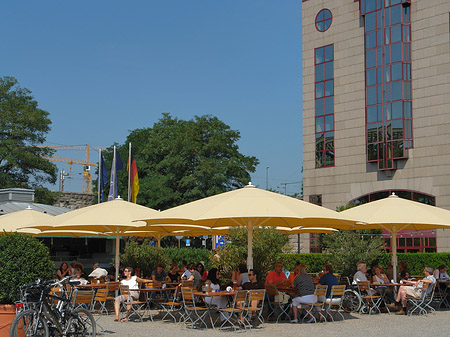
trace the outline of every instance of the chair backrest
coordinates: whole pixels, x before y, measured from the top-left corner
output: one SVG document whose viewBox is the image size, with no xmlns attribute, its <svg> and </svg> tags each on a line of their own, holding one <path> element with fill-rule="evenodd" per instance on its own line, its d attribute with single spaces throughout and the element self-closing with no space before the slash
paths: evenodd
<svg viewBox="0 0 450 337">
<path fill-rule="evenodd" d="M 194 300 L 194 296 L 191 288 L 186 287 L 182 287 L 181 290 L 182 296 L 184 301 L 193 302 Z"/>
<path fill-rule="evenodd" d="M 107 286 L 109 292 L 115 291 L 119 290 L 119 284 L 121 283 L 117 282 L 109 282 Z"/>
<path fill-rule="evenodd" d="M 317 284 L 315 290 L 315 295 L 318 296 L 326 296 L 327 291 L 328 287 L 328 285 L 325 285 Z"/>
<path fill-rule="evenodd" d="M 77 290 L 74 292 L 73 299 L 73 303 L 78 306 L 78 305 L 85 304 L 89 306 L 91 305 L 94 297 L 94 291 L 92 290 Z"/>
<path fill-rule="evenodd" d="M 331 297 L 332 298 L 336 296 L 343 296 L 346 286 L 344 285 L 333 285 L 331 291 L 330 295 Z"/>
<path fill-rule="evenodd" d="M 246 290 L 238 290 L 240 291 L 236 291 L 235 297 L 235 301 L 238 302 L 245 302 L 247 298 L 248 294 L 248 291 Z"/>
<path fill-rule="evenodd" d="M 316 276 L 312 277 L 312 280 L 314 284 L 317 284 L 319 282 L 320 278 Z"/>
<path fill-rule="evenodd" d="M 182 280 L 182 287 L 192 287 L 194 282 L 193 280 Z"/>
<path fill-rule="evenodd" d="M 272 285 L 266 285 L 265 287 L 267 294 L 271 296 L 275 296 L 277 293 L 277 291 L 276 286 Z"/>
<path fill-rule="evenodd" d="M 106 301 L 108 294 L 108 289 L 106 288 L 101 288 L 97 290 L 94 297 L 94 301 L 97 301 L 102 302 Z"/>
<path fill-rule="evenodd" d="M 264 301 L 265 294 L 266 290 L 264 289 L 253 289 L 255 290 L 250 290 L 249 297 L 249 301 L 257 300 L 260 301 Z"/>
<path fill-rule="evenodd" d="M 370 290 L 369 281 L 358 281 L 357 283 L 359 291 L 361 292 L 362 291 L 368 292 Z"/>
<path fill-rule="evenodd" d="M 153 281 L 151 282 L 145 283 L 145 288 L 149 289 L 153 289 L 160 288 L 162 286 L 162 282 L 157 281 Z"/>
</svg>

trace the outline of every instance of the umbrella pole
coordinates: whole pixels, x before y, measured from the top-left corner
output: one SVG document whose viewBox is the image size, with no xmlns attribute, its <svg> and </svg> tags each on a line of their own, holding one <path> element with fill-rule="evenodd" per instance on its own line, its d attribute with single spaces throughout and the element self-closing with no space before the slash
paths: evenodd
<svg viewBox="0 0 450 337">
<path fill-rule="evenodd" d="M 118 233 L 116 233 L 116 237 L 115 257 L 115 280 L 118 281 L 119 279 L 119 269 L 120 265 L 119 261 L 120 257 L 120 234 Z"/>
<path fill-rule="evenodd" d="M 397 282 L 397 232 L 393 231 L 395 232 L 392 232 L 392 241 L 391 245 L 392 249 L 392 258 L 393 270 L 393 274 L 394 282 Z"/>
<path fill-rule="evenodd" d="M 253 237 L 253 224 L 250 222 L 247 227 L 248 233 L 248 249 L 247 266 L 248 270 L 252 269 L 253 267 L 252 245 Z"/>
</svg>

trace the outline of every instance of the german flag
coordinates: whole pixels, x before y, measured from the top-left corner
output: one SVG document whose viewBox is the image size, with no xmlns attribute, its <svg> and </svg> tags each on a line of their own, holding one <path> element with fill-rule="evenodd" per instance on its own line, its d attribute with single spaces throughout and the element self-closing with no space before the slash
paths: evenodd
<svg viewBox="0 0 450 337">
<path fill-rule="evenodd" d="M 137 168 L 135 160 L 131 148 L 130 149 L 130 158 L 128 167 L 132 167 L 129 171 L 129 178 L 130 176 L 129 183 L 129 189 L 132 193 L 129 193 L 131 201 L 131 202 L 136 203 L 137 197 L 137 195 L 139 191 L 139 182 Z"/>
</svg>

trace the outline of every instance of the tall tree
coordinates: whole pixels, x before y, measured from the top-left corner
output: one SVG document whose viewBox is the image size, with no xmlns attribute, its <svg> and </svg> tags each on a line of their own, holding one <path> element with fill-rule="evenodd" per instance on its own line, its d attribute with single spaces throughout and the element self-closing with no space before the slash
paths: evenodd
<svg viewBox="0 0 450 337">
<path fill-rule="evenodd" d="M 49 112 L 38 108 L 38 104 L 31 95 L 31 91 L 20 87 L 17 80 L 12 77 L 2 77 L 0 83 L 0 188 L 19 187 L 23 188 L 40 186 L 46 182 L 55 183 L 57 176 L 57 169 L 54 164 L 41 157 L 42 154 L 52 154 L 51 149 L 36 147 L 45 141 L 45 136 L 50 130 Z"/>
<path fill-rule="evenodd" d="M 242 155 L 236 142 L 241 138 L 239 132 L 232 129 L 217 118 L 209 115 L 195 117 L 191 120 L 186 121 L 171 117 L 170 114 L 164 113 L 157 123 L 150 128 L 136 129 L 129 134 L 125 143 L 118 148 L 122 158 L 127 158 L 128 148 L 128 143 L 131 142 L 139 176 L 140 189 L 137 202 L 150 207 L 163 210 L 178 205 L 223 192 L 246 185 L 250 180 L 250 172 L 254 172 L 258 161 L 256 157 Z M 119 172 L 119 192 L 125 195 L 127 191 L 127 181 L 126 172 Z M 107 167 L 111 166 L 111 150 L 107 155 Z"/>
</svg>

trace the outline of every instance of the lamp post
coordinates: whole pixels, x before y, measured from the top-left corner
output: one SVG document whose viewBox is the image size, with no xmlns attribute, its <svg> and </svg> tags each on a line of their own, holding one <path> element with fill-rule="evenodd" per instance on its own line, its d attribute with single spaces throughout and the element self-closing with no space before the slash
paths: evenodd
<svg viewBox="0 0 450 337">
<path fill-rule="evenodd" d="M 271 166 L 266 166 L 266 190 L 268 190 L 268 171 L 270 167 Z"/>
</svg>

